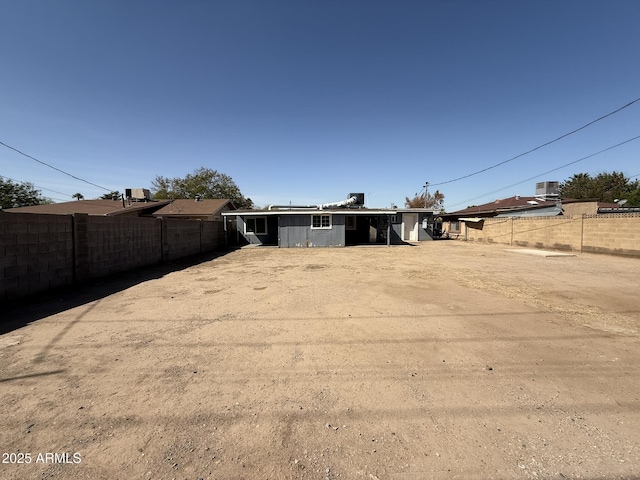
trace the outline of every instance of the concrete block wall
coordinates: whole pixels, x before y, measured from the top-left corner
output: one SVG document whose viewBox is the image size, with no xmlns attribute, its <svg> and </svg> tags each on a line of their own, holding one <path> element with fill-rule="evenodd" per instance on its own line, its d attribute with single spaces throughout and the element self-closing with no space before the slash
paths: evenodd
<svg viewBox="0 0 640 480">
<path fill-rule="evenodd" d="M 563 216 L 568 216 L 596 215 L 598 210 L 598 202 L 594 201 L 592 202 L 587 202 L 565 203 L 562 204 Z"/>
<path fill-rule="evenodd" d="M 625 214 L 613 215 L 588 215 L 583 218 L 582 251 L 587 252 L 603 253 L 632 256 L 636 256 L 640 257 L 640 215 Z"/>
<path fill-rule="evenodd" d="M 570 217 L 543 217 L 541 218 L 526 218 L 512 219 L 513 225 L 513 237 L 511 245 L 536 247 L 570 251 L 579 250 L 580 228 L 580 218 L 576 221 Z M 577 225 L 578 228 L 573 228 Z"/>
<path fill-rule="evenodd" d="M 201 233 L 201 247 L 203 252 L 215 250 L 217 248 L 226 246 L 226 237 L 223 222 L 209 222 L 205 221 L 201 223 L 202 230 Z"/>
<path fill-rule="evenodd" d="M 29 214 L 30 215 L 0 214 L 0 300 L 25 296 L 73 283 L 74 274 L 72 216 Z"/>
<path fill-rule="evenodd" d="M 86 249 L 86 262 L 77 261 L 77 265 L 87 267 L 80 277 L 91 278 L 96 278 L 144 266 L 158 263 L 162 260 L 161 241 L 161 220 L 153 218 L 119 217 L 76 215 L 76 232 L 80 232 L 86 221 L 86 236 L 81 247 L 79 237 L 76 251 L 78 256 L 83 255 Z"/>
<path fill-rule="evenodd" d="M 588 215 L 528 218 L 490 218 L 479 224 L 470 223 L 462 228 L 467 240 L 472 241 L 527 247 L 544 248 L 580 252 L 593 252 L 640 257 L 640 214 L 609 215 Z"/>
<path fill-rule="evenodd" d="M 202 221 L 171 218 L 164 218 L 162 224 L 162 238 L 163 260 L 173 260 L 179 258 L 198 254 L 202 252 L 201 245 L 201 225 Z"/>
<path fill-rule="evenodd" d="M 25 213 L 0 213 L 0 301 L 19 298 L 54 288 L 105 276 L 148 265 L 214 250 L 226 247 L 225 234 L 222 222 L 163 218 L 90 216 L 85 214 L 65 215 L 44 215 Z"/>
<path fill-rule="evenodd" d="M 508 218 L 500 219 L 488 219 L 480 223 L 469 223 L 461 226 L 462 238 L 464 238 L 465 227 L 467 240 L 480 242 L 505 244 L 510 245 L 512 237 L 512 219 Z"/>
</svg>

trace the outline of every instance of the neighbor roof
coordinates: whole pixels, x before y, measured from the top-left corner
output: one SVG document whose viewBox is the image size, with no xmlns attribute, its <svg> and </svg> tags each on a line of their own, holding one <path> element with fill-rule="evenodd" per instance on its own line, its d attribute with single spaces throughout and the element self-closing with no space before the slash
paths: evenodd
<svg viewBox="0 0 640 480">
<path fill-rule="evenodd" d="M 6 212 L 19 213 L 52 214 L 66 214 L 83 213 L 91 215 L 101 215 L 112 216 L 121 215 L 129 212 L 136 211 L 143 213 L 147 209 L 149 214 L 154 210 L 168 203 L 168 200 L 164 201 L 132 202 L 131 203 L 125 202 L 124 208 L 121 200 L 99 200 L 83 200 L 32 206 L 26 207 L 20 207 L 3 210 Z"/>
<path fill-rule="evenodd" d="M 493 202 L 475 206 L 470 206 L 464 209 L 452 212 L 447 212 L 445 215 L 461 216 L 485 214 L 495 214 L 507 210 L 513 210 L 527 208 L 533 208 L 539 206 L 548 206 L 555 205 L 556 200 L 549 201 L 545 201 L 539 198 L 533 197 L 515 196 L 504 199 L 496 200 Z"/>
<path fill-rule="evenodd" d="M 153 216 L 178 216 L 213 215 L 219 213 L 225 206 L 229 206 L 229 209 L 236 210 L 230 199 L 202 199 L 197 201 L 194 199 L 176 199 L 155 212 Z"/>
<path fill-rule="evenodd" d="M 546 201 L 538 197 L 531 197 L 515 196 L 480 205 L 468 207 L 462 210 L 441 214 L 440 216 L 444 218 L 453 218 L 463 216 L 512 216 L 511 213 L 515 214 L 522 211 L 521 216 L 532 216 L 543 215 L 543 212 L 547 209 L 555 215 L 560 213 L 554 208 L 558 203 L 569 204 L 592 202 L 596 203 L 598 211 L 608 212 L 621 210 L 628 211 L 620 208 L 619 204 L 611 203 L 599 202 L 593 199 L 554 199 Z M 527 214 L 523 213 L 524 210 L 531 211 Z"/>
</svg>

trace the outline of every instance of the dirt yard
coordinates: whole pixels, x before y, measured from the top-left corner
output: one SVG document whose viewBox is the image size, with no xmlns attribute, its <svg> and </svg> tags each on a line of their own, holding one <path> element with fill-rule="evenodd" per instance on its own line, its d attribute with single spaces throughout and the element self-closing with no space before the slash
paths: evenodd
<svg viewBox="0 0 640 480">
<path fill-rule="evenodd" d="M 1 479 L 125 479 L 520 479 L 640 479 L 640 260 L 594 255 L 547 257 L 508 251 L 507 247 L 442 241 L 413 246 L 310 249 L 245 248 L 195 264 L 175 264 L 132 273 L 0 312 L 0 402 Z"/>
</svg>

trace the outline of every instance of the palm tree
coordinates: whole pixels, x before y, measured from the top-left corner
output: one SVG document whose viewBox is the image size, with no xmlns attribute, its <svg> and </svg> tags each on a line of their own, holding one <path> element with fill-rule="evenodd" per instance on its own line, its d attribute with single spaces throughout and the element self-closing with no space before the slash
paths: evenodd
<svg viewBox="0 0 640 480">
<path fill-rule="evenodd" d="M 76 193 L 72 195 L 72 198 L 76 198 L 78 201 L 84 199 L 84 196 L 80 193 Z"/>
</svg>

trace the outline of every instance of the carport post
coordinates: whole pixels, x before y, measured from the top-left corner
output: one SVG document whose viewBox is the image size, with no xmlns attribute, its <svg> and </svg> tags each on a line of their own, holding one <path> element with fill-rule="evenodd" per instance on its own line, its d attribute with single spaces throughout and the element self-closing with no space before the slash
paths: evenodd
<svg viewBox="0 0 640 480">
<path fill-rule="evenodd" d="M 387 214 L 387 245 L 389 248 L 390 244 L 390 239 L 391 221 L 391 215 L 389 214 Z"/>
</svg>

